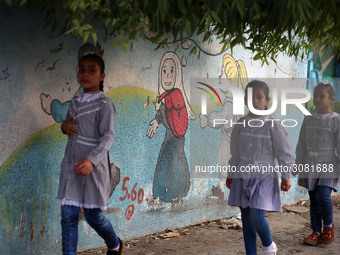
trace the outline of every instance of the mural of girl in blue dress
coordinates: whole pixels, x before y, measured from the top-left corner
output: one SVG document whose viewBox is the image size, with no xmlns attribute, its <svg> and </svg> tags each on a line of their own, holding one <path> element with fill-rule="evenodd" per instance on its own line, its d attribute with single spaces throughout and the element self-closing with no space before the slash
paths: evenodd
<svg viewBox="0 0 340 255">
<path fill-rule="evenodd" d="M 186 97 L 183 85 L 182 68 L 181 62 L 177 54 L 173 52 L 166 52 L 161 59 L 158 78 L 158 88 L 159 96 L 157 97 L 155 107 L 157 112 L 155 117 L 151 122 L 146 134 L 150 139 L 156 135 L 156 130 L 161 123 L 165 126 L 166 132 L 164 140 L 160 150 L 155 170 L 153 182 L 153 198 L 149 204 L 151 210 L 159 210 L 163 202 L 172 203 L 172 210 L 177 210 L 181 208 L 183 201 L 183 197 L 187 196 L 191 184 L 188 163 L 184 150 L 185 140 L 185 135 L 188 124 L 188 120 L 195 119 L 195 115 L 190 106 Z"/>
</svg>

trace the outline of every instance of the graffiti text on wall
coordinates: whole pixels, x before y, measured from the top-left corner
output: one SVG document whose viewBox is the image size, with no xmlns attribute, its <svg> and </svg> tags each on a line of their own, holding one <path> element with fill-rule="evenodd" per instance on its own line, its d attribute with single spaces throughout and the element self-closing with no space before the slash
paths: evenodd
<svg viewBox="0 0 340 255">
<path fill-rule="evenodd" d="M 138 184 L 137 181 L 134 185 L 132 189 L 130 195 L 128 189 L 126 186 L 126 182 L 130 180 L 130 178 L 128 177 L 124 177 L 123 181 L 122 190 L 126 192 L 125 193 L 124 197 L 120 197 L 120 201 L 124 201 L 126 199 L 131 199 L 132 202 L 134 202 L 137 198 L 138 204 L 141 204 L 143 200 L 144 196 L 144 191 L 140 187 L 137 194 L 136 190 L 135 190 Z M 133 204 L 130 204 L 127 209 L 125 213 L 127 220 L 130 220 L 133 215 L 134 211 L 135 208 Z"/>
</svg>

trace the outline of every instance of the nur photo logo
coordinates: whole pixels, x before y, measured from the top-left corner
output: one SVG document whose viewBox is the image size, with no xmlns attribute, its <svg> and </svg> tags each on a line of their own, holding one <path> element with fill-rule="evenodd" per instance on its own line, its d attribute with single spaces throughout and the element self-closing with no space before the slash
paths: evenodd
<svg viewBox="0 0 340 255">
<path fill-rule="evenodd" d="M 277 110 L 279 98 L 281 103 L 280 105 L 281 111 L 281 115 L 287 115 L 287 105 L 293 105 L 297 107 L 304 115 L 311 115 L 311 113 L 305 108 L 303 104 L 307 103 L 311 99 L 311 95 L 310 91 L 304 88 L 294 87 L 277 87 L 271 88 L 271 105 L 270 109 L 264 110 L 257 110 L 253 105 L 252 88 L 249 88 L 247 92 L 247 97 L 245 97 L 245 91 L 241 88 L 228 84 L 223 85 L 218 83 L 216 84 L 215 80 L 219 81 L 221 79 L 215 79 L 207 83 L 199 81 L 195 82 L 205 87 L 196 87 L 200 90 L 206 93 L 201 93 L 201 114 L 207 114 L 207 94 L 212 98 L 215 104 L 217 104 L 213 94 L 205 88 L 209 88 L 216 96 L 219 101 L 221 106 L 223 105 L 221 98 L 217 91 L 220 89 L 229 90 L 231 94 L 233 102 L 233 106 L 232 111 L 233 115 L 245 115 L 245 104 L 246 102 L 250 112 L 257 115 L 266 115 L 273 114 Z"/>
<path fill-rule="evenodd" d="M 199 84 L 206 87 L 212 91 L 216 96 L 218 99 L 221 106 L 222 106 L 222 101 L 217 91 L 211 86 L 205 83 L 201 82 L 196 82 Z M 216 105 L 218 105 L 218 104 L 214 97 L 211 93 L 211 92 L 206 89 L 201 87 L 196 87 L 199 89 L 207 93 L 213 100 Z M 207 98 L 206 97 L 202 97 L 202 104 L 207 105 L 207 101 L 206 103 Z M 205 113 L 202 112 L 202 114 L 206 114 L 206 106 L 205 108 Z M 203 101 L 204 99 L 204 103 Z"/>
</svg>

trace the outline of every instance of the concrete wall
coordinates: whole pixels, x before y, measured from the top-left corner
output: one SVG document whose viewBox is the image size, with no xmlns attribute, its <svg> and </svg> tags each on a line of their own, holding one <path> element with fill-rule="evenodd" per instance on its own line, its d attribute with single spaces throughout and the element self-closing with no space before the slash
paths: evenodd
<svg viewBox="0 0 340 255">
<path fill-rule="evenodd" d="M 189 54 L 194 42 L 188 40 L 179 51 L 171 54 L 174 59 L 179 57 L 183 74 L 174 77 L 182 82 L 184 94 L 192 110 L 185 136 L 184 156 L 187 160 L 189 174 L 184 177 L 180 171 L 169 184 L 170 189 L 184 189 L 182 195 L 173 195 L 171 202 L 160 203 L 153 196 L 153 187 L 158 180 L 154 178 L 155 168 L 162 163 L 169 171 L 176 170 L 170 156 L 166 163 L 158 159 L 165 135 L 166 128 L 162 124 L 158 127 L 156 137 L 150 139 L 145 135 L 156 113 L 154 104 L 158 91 L 158 79 L 162 56 L 175 48 L 154 51 L 155 46 L 144 40 L 136 41 L 132 51 L 124 51 L 120 48 L 112 48 L 113 40 L 99 35 L 99 42 L 104 52 L 106 66 L 105 91 L 115 104 L 117 112 L 115 141 L 110 151 L 111 160 L 121 169 L 120 180 L 110 200 L 106 216 L 111 220 L 118 235 L 126 239 L 169 228 L 184 226 L 211 219 L 230 216 L 238 212 L 237 208 L 227 207 L 228 190 L 224 187 L 225 175 L 219 174 L 198 178 L 192 166 L 196 164 L 218 163 L 221 148 L 227 148 L 230 130 L 224 131 L 208 128 L 202 129 L 199 104 L 191 103 L 191 96 L 197 89 L 197 80 L 208 83 L 210 79 L 235 76 L 225 68 L 228 63 L 237 74 L 243 73 L 242 78 L 275 78 L 282 81 L 290 81 L 307 76 L 307 61 L 300 62 L 282 55 L 277 57 L 277 64 L 270 62 L 270 66 L 261 66 L 260 62 L 252 60 L 252 53 L 238 46 L 232 53 L 228 51 L 218 55 L 221 46 L 216 43 L 199 45 L 207 52 L 202 54 L 200 60 Z M 30 16 L 25 10 L 13 10 L 1 5 L 0 14 L 0 189 L 0 254 L 61 254 L 60 206 L 55 202 L 58 185 L 60 166 L 67 139 L 60 131 L 60 122 L 65 116 L 70 100 L 80 89 L 76 77 L 77 56 L 81 41 L 65 36 L 52 38 L 41 28 L 42 18 Z M 79 250 L 101 246 L 103 243 L 85 221 L 81 220 L 79 224 Z M 293 179 L 294 186 L 289 192 L 281 195 L 286 203 L 306 196 L 306 191 L 299 189 Z M 290 143 L 294 150 L 303 115 L 294 111 L 300 125 L 288 130 Z M 242 86 L 240 78 L 235 86 Z"/>
</svg>

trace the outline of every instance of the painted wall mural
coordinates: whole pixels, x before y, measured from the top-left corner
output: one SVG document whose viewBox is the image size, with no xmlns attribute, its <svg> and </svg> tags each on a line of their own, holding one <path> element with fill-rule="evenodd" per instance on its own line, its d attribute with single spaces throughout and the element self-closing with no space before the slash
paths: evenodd
<svg viewBox="0 0 340 255">
<path fill-rule="evenodd" d="M 228 90 L 220 89 L 221 101 L 218 107 L 212 104 L 210 115 L 202 116 L 200 107 L 191 101 L 192 90 L 199 86 L 208 91 L 209 78 L 215 78 L 243 89 L 251 77 L 260 77 L 264 73 L 272 78 L 287 78 L 286 73 L 294 73 L 306 78 L 307 65 L 281 55 L 278 64 L 285 73 L 278 73 L 275 65 L 264 67 L 252 60 L 252 54 L 241 48 L 235 48 L 232 55 L 228 50 L 221 54 L 221 46 L 215 43 L 199 45 L 204 51 L 200 59 L 190 54 L 191 43 L 198 44 L 199 40 L 194 39 L 183 42 L 182 48 L 175 52 L 174 48 L 154 51 L 154 46 L 147 41 L 138 41 L 132 50 L 127 52 L 111 46 L 112 41 L 101 40 L 98 46 L 88 45 L 94 51 L 101 51 L 106 64 L 105 93 L 116 105 L 115 139 L 109 153 L 112 165 L 115 170 L 116 183 L 105 214 L 113 224 L 116 231 L 123 239 L 131 238 L 161 230 L 193 224 L 210 219 L 230 216 L 238 212 L 237 208 L 226 206 L 228 192 L 224 184 L 226 175 L 218 174 L 199 178 L 193 169 L 193 165 L 224 164 L 228 161 L 229 142 L 231 129 L 214 129 L 211 125 L 211 119 L 214 115 L 237 120 L 238 116 L 231 116 L 232 98 Z M 76 78 L 76 67 L 81 41 L 64 36 L 57 41 L 38 29 L 40 22 L 39 18 L 33 18 L 22 10 L 16 11 L 6 8 L 0 8 L 0 24 L 9 24 L 1 27 L 0 52 L 1 63 L 0 70 L 0 148 L 3 152 L 0 156 L 0 254 L 13 254 L 21 252 L 28 254 L 59 254 L 61 249 L 60 208 L 56 201 L 60 167 L 67 140 L 60 130 L 60 123 L 64 120 L 72 97 L 80 91 Z M 79 250 L 101 246 L 102 242 L 83 219 L 79 223 Z M 305 197 L 304 191 L 291 190 L 285 201 L 291 201 L 296 197 Z M 17 31 L 21 31 L 22 40 L 17 40 Z M 199 80 L 200 84 L 194 82 L 194 78 Z"/>
<path fill-rule="evenodd" d="M 230 136 L 232 128 L 227 128 L 221 125 L 214 127 L 213 122 L 214 119 L 233 119 L 236 121 L 242 116 L 233 115 L 232 108 L 233 110 L 233 101 L 231 92 L 227 89 L 220 88 L 220 92 L 224 95 L 223 96 L 222 110 L 212 112 L 208 115 L 200 115 L 200 126 L 203 128 L 207 127 L 221 129 L 222 135 L 221 141 L 221 145 L 217 157 L 217 162 L 220 166 L 227 165 L 230 157 L 230 147 L 229 149 Z M 227 83 L 240 88 L 244 90 L 248 82 L 246 68 L 242 60 L 235 60 L 234 57 L 229 54 L 224 54 L 222 61 L 222 73 L 219 77 L 221 81 L 227 79 Z"/>
<path fill-rule="evenodd" d="M 306 86 L 312 93 L 314 88 L 318 83 L 322 81 L 326 82 L 330 82 L 334 85 L 336 94 L 336 98 L 333 107 L 333 111 L 340 113 L 340 89 L 339 91 L 340 81 L 339 83 L 340 74 L 339 70 L 340 62 L 335 55 L 332 47 L 329 47 L 326 52 L 322 49 L 318 49 L 316 44 L 314 49 L 316 53 L 310 52 L 308 60 L 307 78 L 311 78 L 308 81 Z M 311 112 L 315 109 L 311 100 L 307 103 L 306 108 Z"/>
<path fill-rule="evenodd" d="M 163 202 L 172 203 L 172 210 L 179 210 L 183 202 L 183 197 L 186 197 L 190 188 L 190 177 L 189 168 L 186 155 L 184 150 L 185 140 L 185 135 L 188 125 L 188 120 L 195 119 L 195 115 L 190 106 L 184 90 L 182 71 L 182 63 L 175 52 L 166 52 L 163 56 L 160 63 L 158 78 L 158 91 L 159 95 L 156 99 L 155 108 L 157 112 L 155 117 L 151 122 L 146 134 L 150 138 L 154 137 L 159 124 L 163 124 L 166 128 L 166 132 L 162 146 L 160 150 L 156 166 L 153 182 L 153 197 L 149 204 L 151 210 L 159 210 Z"/>
<path fill-rule="evenodd" d="M 203 128 L 209 127 L 215 130 L 220 128 L 221 132 L 221 140 L 216 159 L 216 166 L 227 166 L 231 155 L 230 152 L 230 138 L 232 127 L 227 127 L 224 125 L 214 125 L 214 120 L 217 119 L 232 120 L 236 122 L 241 116 L 237 115 L 233 115 L 232 108 L 233 110 L 233 101 L 231 92 L 228 88 L 223 88 L 223 84 L 233 85 L 244 90 L 248 82 L 248 79 L 245 65 L 242 60 L 235 60 L 233 56 L 229 54 L 225 54 L 222 59 L 221 75 L 219 77 L 220 81 L 219 82 L 222 86 L 216 94 L 219 98 L 222 108 L 211 112 L 207 115 L 200 114 L 200 127 Z M 223 189 L 227 172 L 221 172 L 219 175 L 219 185 L 212 186 L 211 191 L 213 195 L 219 198 L 220 203 L 224 203 L 224 189 Z M 210 85 L 200 82 L 200 84 L 212 89 Z M 219 93 L 222 93 L 222 100 L 219 96 Z"/>
</svg>

